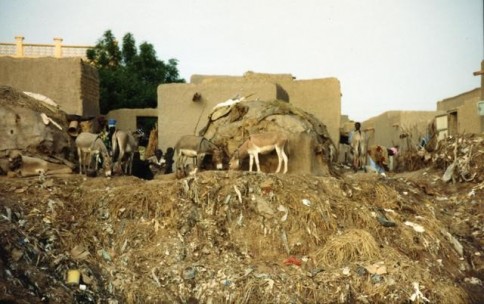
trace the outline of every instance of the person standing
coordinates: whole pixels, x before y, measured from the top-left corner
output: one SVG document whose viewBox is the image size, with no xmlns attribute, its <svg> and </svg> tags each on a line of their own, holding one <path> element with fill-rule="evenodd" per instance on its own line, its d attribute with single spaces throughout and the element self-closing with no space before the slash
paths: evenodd
<svg viewBox="0 0 484 304">
<path fill-rule="evenodd" d="M 350 145 L 353 156 L 353 169 L 356 173 L 362 166 L 365 166 L 364 161 L 366 155 L 364 137 L 361 130 L 361 123 L 356 121 L 354 130 L 350 132 L 348 140 Z"/>
</svg>

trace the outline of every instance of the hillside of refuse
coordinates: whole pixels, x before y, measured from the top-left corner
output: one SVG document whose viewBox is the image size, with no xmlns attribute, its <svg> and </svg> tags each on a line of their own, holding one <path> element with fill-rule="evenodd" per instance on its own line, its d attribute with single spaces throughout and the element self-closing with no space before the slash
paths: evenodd
<svg viewBox="0 0 484 304">
<path fill-rule="evenodd" d="M 444 171 L 435 164 L 419 170 L 386 176 L 352 171 L 341 166 L 335 168 L 336 175 L 325 177 L 297 174 L 259 174 L 240 171 L 204 171 L 182 179 L 164 175 L 150 181 L 127 176 L 110 178 L 86 178 L 75 174 L 26 178 L 0 177 L 1 206 L 0 211 L 0 301 L 18 303 L 280 303 L 481 303 L 483 291 L 483 223 L 482 200 L 484 189 L 482 177 L 469 181 L 443 182 Z M 482 140 L 474 152 L 472 166 L 482 150 Z M 74 269 L 81 277 L 73 281 L 67 274 Z"/>
</svg>

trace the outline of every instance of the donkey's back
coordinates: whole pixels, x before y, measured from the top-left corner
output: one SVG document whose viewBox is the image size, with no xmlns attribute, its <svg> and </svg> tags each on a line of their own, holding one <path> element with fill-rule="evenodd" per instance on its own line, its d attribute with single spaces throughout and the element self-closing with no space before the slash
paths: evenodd
<svg viewBox="0 0 484 304">
<path fill-rule="evenodd" d="M 194 157 L 199 154 L 203 153 L 204 154 L 209 154 L 213 153 L 213 151 L 218 149 L 218 147 L 207 139 L 201 136 L 190 135 L 186 135 L 181 137 L 178 141 L 175 146 L 175 150 L 180 154 L 190 157 Z"/>
</svg>

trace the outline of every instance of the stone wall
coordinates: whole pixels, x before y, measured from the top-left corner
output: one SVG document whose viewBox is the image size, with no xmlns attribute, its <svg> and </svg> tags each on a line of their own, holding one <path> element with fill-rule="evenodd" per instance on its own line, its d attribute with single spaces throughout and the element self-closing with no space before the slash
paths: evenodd
<svg viewBox="0 0 484 304">
<path fill-rule="evenodd" d="M 13 87 L 21 91 L 26 91 L 41 94 L 50 98 L 60 105 L 61 109 L 68 114 L 75 114 L 83 116 L 94 116 L 99 115 L 99 79 L 97 70 L 81 60 L 80 58 L 54 58 L 50 57 L 36 58 L 24 58 L 0 57 L 0 85 L 5 85 Z"/>
</svg>

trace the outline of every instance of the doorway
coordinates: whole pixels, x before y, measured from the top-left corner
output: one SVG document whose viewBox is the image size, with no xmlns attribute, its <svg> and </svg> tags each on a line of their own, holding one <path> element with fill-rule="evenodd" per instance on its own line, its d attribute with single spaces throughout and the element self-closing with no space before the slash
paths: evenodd
<svg viewBox="0 0 484 304">
<path fill-rule="evenodd" d="M 458 134 L 458 112 L 456 111 L 452 112 L 449 112 L 448 115 L 448 132 L 450 136 L 454 136 Z"/>
</svg>

